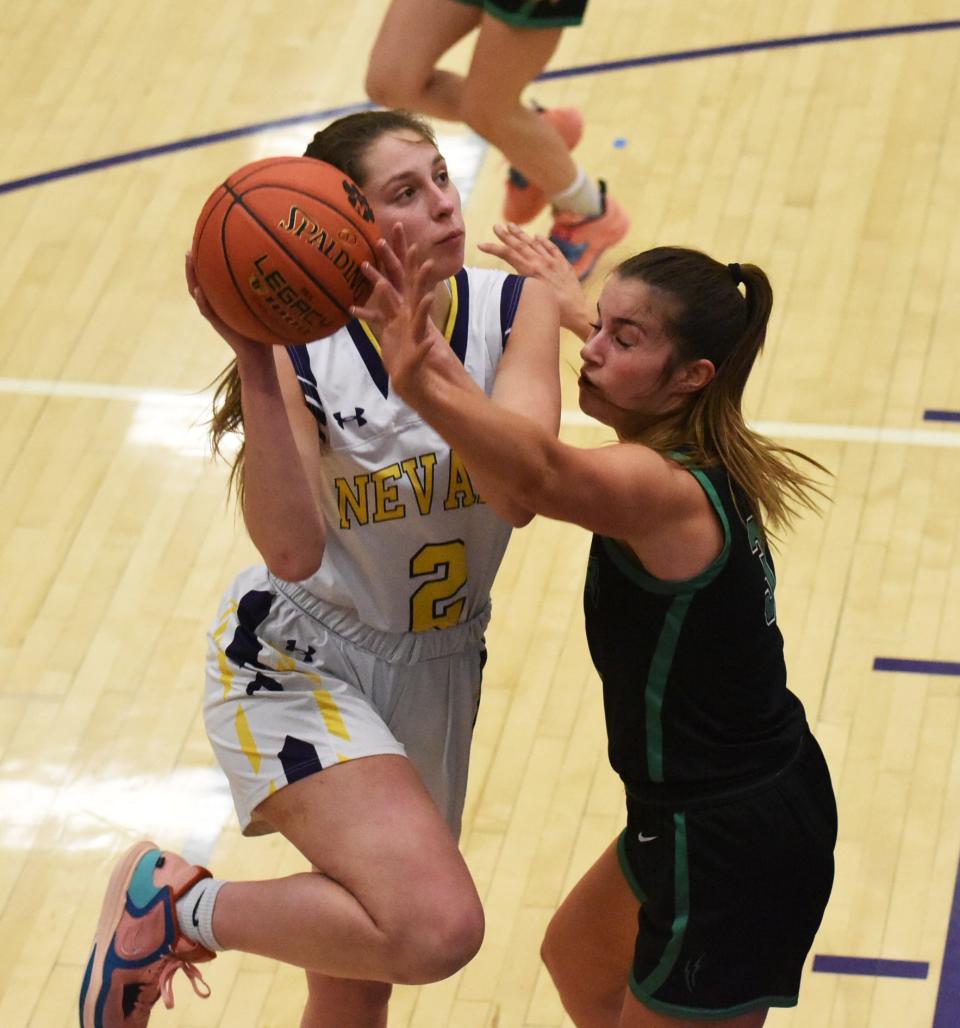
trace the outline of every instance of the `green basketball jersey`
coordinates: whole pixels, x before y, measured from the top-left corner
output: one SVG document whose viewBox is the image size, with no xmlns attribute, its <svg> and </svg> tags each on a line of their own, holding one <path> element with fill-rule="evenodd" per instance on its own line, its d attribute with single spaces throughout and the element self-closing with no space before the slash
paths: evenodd
<svg viewBox="0 0 960 1028">
<path fill-rule="evenodd" d="M 707 569 L 693 579 L 666 582 L 648 574 L 633 555 L 615 540 L 597 536 L 592 541 L 584 599 L 587 633 L 592 659 L 602 680 L 611 763 L 631 791 L 667 799 L 709 795 L 776 772 L 795 753 L 807 723 L 801 703 L 787 688 L 782 639 L 776 620 L 774 567 L 742 495 L 733 487 L 724 468 L 691 471 L 711 501 L 724 533 L 723 551 Z"/>
</svg>

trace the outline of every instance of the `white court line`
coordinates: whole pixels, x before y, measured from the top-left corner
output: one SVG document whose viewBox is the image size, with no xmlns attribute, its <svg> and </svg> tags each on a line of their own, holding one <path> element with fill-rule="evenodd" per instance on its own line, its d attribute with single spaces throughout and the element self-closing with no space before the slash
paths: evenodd
<svg viewBox="0 0 960 1028">
<path fill-rule="evenodd" d="M 149 402 L 161 404 L 180 405 L 193 399 L 200 403 L 208 403 L 213 392 L 206 390 L 156 390 L 131 386 L 35 379 L 0 378 L 0 393 L 62 397 L 72 397 L 98 399 L 117 399 L 135 402 Z"/>
<path fill-rule="evenodd" d="M 826 424 L 778 421 L 755 421 L 748 423 L 751 429 L 764 435 L 777 438 L 872 443 L 886 443 L 904 445 L 942 447 L 960 447 L 960 431 L 954 432 L 939 430 Z M 578 426 L 599 425 L 596 421 L 579 411 L 563 411 L 562 416 L 562 425 Z"/>
<path fill-rule="evenodd" d="M 960 428 L 954 431 L 917 428 L 899 428 L 778 421 L 751 421 L 751 428 L 763 434 L 777 438 L 889 444 L 932 447 L 960 448 Z M 145 389 L 131 386 L 35 379 L 0 378 L 0 393 L 57 397 L 124 400 L 137 403 L 208 410 L 212 395 L 211 391 Z M 562 414 L 562 425 L 572 427 L 600 426 L 598 422 L 577 410 L 565 410 Z"/>
</svg>

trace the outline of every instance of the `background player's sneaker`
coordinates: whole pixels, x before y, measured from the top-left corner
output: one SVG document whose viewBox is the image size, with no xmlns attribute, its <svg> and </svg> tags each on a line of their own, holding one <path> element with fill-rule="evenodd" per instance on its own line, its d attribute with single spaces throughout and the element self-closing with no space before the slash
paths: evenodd
<svg viewBox="0 0 960 1028">
<path fill-rule="evenodd" d="M 177 970 L 184 970 L 198 995 L 209 996 L 209 990 L 194 963 L 212 960 L 215 954 L 185 938 L 179 930 L 174 902 L 201 879 L 211 876 L 205 868 L 191 865 L 175 854 L 159 850 L 153 842 L 140 842 L 131 847 L 118 862 L 109 881 L 94 942 L 80 993 L 80 1028 L 140 1028 L 147 1025 L 153 1005 L 162 997 L 167 1008 L 173 1007 L 171 978 Z"/>
<path fill-rule="evenodd" d="M 582 218 L 573 212 L 558 212 L 550 232 L 550 239 L 561 250 L 581 281 L 588 275 L 606 249 L 620 242 L 628 233 L 630 226 L 629 218 L 623 208 L 607 195 L 605 183 L 601 179 L 599 183 L 602 206 L 601 214 L 590 218 Z"/>
<path fill-rule="evenodd" d="M 542 189 L 531 183 L 518 171 L 511 167 L 509 171 L 503 208 L 503 217 L 505 221 L 523 225 L 532 220 L 545 208 L 547 199 Z M 578 109 L 572 107 L 547 109 L 536 107 L 538 114 L 553 125 L 562 138 L 568 150 L 572 150 L 580 140 L 583 130 L 583 118 Z"/>
</svg>

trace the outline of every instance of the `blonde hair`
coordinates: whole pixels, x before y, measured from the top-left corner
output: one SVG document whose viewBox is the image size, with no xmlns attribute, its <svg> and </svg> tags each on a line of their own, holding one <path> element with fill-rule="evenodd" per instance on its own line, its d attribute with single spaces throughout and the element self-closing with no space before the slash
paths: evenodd
<svg viewBox="0 0 960 1028">
<path fill-rule="evenodd" d="M 638 432 L 634 439 L 665 455 L 680 452 L 691 466 L 721 465 L 745 493 L 750 512 L 764 531 L 774 535 L 790 526 L 802 509 L 817 510 L 827 493 L 809 473 L 796 465 L 799 460 L 828 475 L 823 465 L 798 450 L 781 446 L 747 427 L 741 409 L 742 397 L 751 369 L 764 344 L 773 299 L 772 288 L 765 272 L 754 264 L 724 265 L 698 251 L 679 247 L 659 247 L 625 260 L 613 273 L 621 279 L 638 279 L 667 296 L 665 328 L 675 347 L 674 358 L 664 372 L 668 376 L 680 363 L 708 358 L 717 369 L 714 377 L 685 407 Z"/>
</svg>

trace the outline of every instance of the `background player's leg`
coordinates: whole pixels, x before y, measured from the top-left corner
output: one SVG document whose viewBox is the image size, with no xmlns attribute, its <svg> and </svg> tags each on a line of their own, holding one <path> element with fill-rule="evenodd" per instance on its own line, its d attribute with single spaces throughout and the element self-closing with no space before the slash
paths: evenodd
<svg viewBox="0 0 960 1028">
<path fill-rule="evenodd" d="M 489 15 L 484 15 L 463 91 L 461 117 L 472 128 L 501 151 L 513 167 L 550 197 L 565 190 L 577 178 L 577 168 L 562 137 L 548 120 L 539 117 L 533 109 L 521 103 L 521 93 L 541 72 L 555 51 L 562 33 L 561 29 L 527 29 L 511 26 Z"/>
<path fill-rule="evenodd" d="M 515 174 L 535 186 L 552 205 L 555 220 L 550 234 L 581 280 L 587 276 L 605 251 L 625 238 L 631 222 L 624 209 L 607 195 L 605 185 L 572 160 L 564 139 L 553 123 L 519 102 L 522 89 L 536 78 L 555 51 L 562 29 L 521 29 L 486 15 L 481 23 L 480 31 L 463 92 L 462 119 L 506 155 Z M 515 207 L 508 192 L 505 211 Z"/>
<path fill-rule="evenodd" d="M 428 115 L 454 121 L 461 119 L 463 76 L 436 68 L 435 64 L 442 55 L 479 23 L 481 16 L 480 8 L 445 0 L 393 0 L 384 17 L 370 55 L 365 85 L 369 98 L 387 107 L 402 107 Z"/>
<path fill-rule="evenodd" d="M 557 988 L 566 1011 L 580 1028 L 616 1028 L 624 1006 L 637 931 L 639 904 L 620 868 L 615 840 L 573 888 L 551 919 L 541 949 L 541 956 Z"/>
<path fill-rule="evenodd" d="M 551 196 L 567 188 L 577 177 L 577 167 L 563 140 L 552 124 L 519 101 L 523 89 L 543 71 L 560 41 L 561 29 L 519 29 L 484 14 L 464 89 L 463 104 L 460 115 L 474 131 L 502 152 L 516 170 Z"/>
</svg>

